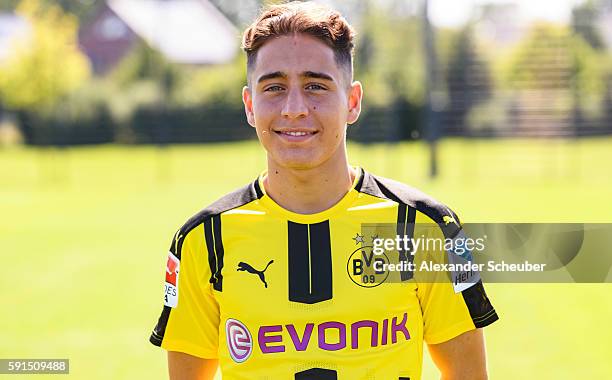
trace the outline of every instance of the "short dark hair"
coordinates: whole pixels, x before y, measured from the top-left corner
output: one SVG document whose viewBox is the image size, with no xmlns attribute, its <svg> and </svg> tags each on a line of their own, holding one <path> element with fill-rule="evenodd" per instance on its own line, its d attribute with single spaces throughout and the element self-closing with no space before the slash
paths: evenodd
<svg viewBox="0 0 612 380">
<path fill-rule="evenodd" d="M 292 1 L 288 3 L 268 6 L 260 15 L 243 33 L 242 48 L 247 53 L 247 72 L 251 71 L 255 64 L 258 50 L 270 39 L 281 36 L 302 33 L 316 38 L 330 47 L 334 52 L 336 62 L 340 67 L 344 67 L 348 71 L 349 84 L 353 73 L 353 56 L 355 31 L 352 27 L 339 12 L 328 7 L 311 2 Z"/>
</svg>

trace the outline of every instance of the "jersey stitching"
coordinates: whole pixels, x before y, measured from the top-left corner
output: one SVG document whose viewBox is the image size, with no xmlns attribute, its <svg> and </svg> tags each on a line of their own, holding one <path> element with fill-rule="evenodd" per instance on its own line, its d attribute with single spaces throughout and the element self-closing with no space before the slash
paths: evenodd
<svg viewBox="0 0 612 380">
<path fill-rule="evenodd" d="M 493 309 L 481 316 L 472 318 L 473 320 L 473 321 L 477 322 L 488 319 L 492 314 L 495 314 L 495 310 Z"/>
</svg>

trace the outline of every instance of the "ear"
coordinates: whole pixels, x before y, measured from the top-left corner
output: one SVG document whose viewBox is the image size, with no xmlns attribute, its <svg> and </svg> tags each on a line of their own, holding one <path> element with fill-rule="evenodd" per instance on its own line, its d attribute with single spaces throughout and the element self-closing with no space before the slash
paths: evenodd
<svg viewBox="0 0 612 380">
<path fill-rule="evenodd" d="M 349 91 L 348 102 L 348 108 L 347 123 L 352 124 L 356 122 L 360 114 L 361 110 L 361 103 L 363 95 L 363 91 L 362 84 L 358 81 L 354 81 Z"/>
<path fill-rule="evenodd" d="M 246 117 L 249 124 L 253 127 L 255 127 L 255 120 L 253 110 L 253 99 L 251 91 L 248 86 L 244 86 L 242 92 L 242 99 L 244 104 Z"/>
</svg>

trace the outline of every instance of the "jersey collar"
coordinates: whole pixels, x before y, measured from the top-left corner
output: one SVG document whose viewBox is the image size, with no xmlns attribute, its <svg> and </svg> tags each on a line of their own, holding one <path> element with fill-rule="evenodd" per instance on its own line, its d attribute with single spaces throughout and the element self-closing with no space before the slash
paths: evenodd
<svg viewBox="0 0 612 380">
<path fill-rule="evenodd" d="M 350 190 L 334 205 L 328 209 L 318 213 L 312 214 L 301 214 L 290 211 L 284 208 L 278 204 L 267 194 L 263 185 L 263 179 L 267 173 L 267 171 L 262 172 L 257 179 L 258 186 L 263 195 L 259 200 L 260 204 L 269 211 L 284 218 L 298 223 L 311 224 L 328 220 L 333 216 L 347 210 L 359 196 L 358 188 L 362 183 L 364 175 L 364 171 L 362 168 L 353 166 L 357 173 Z"/>
</svg>

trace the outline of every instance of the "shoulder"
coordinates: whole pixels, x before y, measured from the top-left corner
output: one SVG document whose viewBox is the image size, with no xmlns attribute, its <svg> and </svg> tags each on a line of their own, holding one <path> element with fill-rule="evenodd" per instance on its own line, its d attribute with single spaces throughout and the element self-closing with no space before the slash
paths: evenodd
<svg viewBox="0 0 612 380">
<path fill-rule="evenodd" d="M 373 196 L 393 201 L 407 206 L 425 215 L 434 222 L 442 226 L 446 234 L 454 235 L 460 228 L 460 221 L 458 215 L 445 204 L 426 194 L 420 190 L 406 184 L 387 178 L 375 175 L 364 171 L 362 182 L 359 191 Z"/>
<path fill-rule="evenodd" d="M 173 240 L 180 246 L 185 238 L 195 229 L 199 226 L 207 222 L 212 223 L 214 219 L 224 212 L 240 207 L 262 197 L 263 194 L 256 179 L 252 182 L 225 195 L 215 201 L 198 212 L 186 221 L 177 231 Z"/>
</svg>

